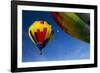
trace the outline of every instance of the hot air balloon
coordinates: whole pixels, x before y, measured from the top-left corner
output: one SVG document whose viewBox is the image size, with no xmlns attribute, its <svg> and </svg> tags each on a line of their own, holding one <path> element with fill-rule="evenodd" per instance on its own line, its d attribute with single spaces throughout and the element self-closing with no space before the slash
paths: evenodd
<svg viewBox="0 0 100 73">
<path fill-rule="evenodd" d="M 54 19 L 61 28 L 67 33 L 68 33 L 72 36 L 81 40 L 88 43 L 90 42 L 90 19 L 89 14 L 85 13 L 80 13 L 66 12 L 53 12 L 52 15 Z"/>
<path fill-rule="evenodd" d="M 53 31 L 52 26 L 45 21 L 43 20 L 38 20 L 40 21 L 35 21 L 34 23 L 30 25 L 28 32 L 30 38 L 34 44 L 36 44 L 40 51 L 40 54 L 42 54 L 42 50 L 46 45 L 53 35 Z"/>
</svg>

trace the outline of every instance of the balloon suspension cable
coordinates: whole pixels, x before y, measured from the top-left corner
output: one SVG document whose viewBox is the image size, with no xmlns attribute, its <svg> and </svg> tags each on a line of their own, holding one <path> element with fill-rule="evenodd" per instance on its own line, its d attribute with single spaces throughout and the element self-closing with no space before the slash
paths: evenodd
<svg viewBox="0 0 100 73">
<path fill-rule="evenodd" d="M 42 55 L 42 50 L 40 50 L 40 55 Z"/>
</svg>

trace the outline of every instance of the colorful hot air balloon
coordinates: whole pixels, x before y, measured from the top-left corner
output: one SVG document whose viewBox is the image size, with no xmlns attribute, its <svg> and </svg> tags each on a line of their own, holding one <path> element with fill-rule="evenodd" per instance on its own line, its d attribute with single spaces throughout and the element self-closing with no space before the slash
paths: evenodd
<svg viewBox="0 0 100 73">
<path fill-rule="evenodd" d="M 42 54 L 42 50 L 46 45 L 47 43 L 51 38 L 53 34 L 53 31 L 52 26 L 45 21 L 43 20 L 39 20 L 41 21 L 36 21 L 31 25 L 30 26 L 28 32 L 29 36 L 32 41 L 33 42 L 37 45 L 40 51 L 40 54 Z"/>
<path fill-rule="evenodd" d="M 90 42 L 90 22 L 89 24 L 90 20 L 89 14 L 85 13 L 84 14 L 80 13 L 66 12 L 53 12 L 52 15 L 54 19 L 57 23 L 64 31 L 68 33 L 74 37 L 79 39 L 88 43 Z"/>
</svg>

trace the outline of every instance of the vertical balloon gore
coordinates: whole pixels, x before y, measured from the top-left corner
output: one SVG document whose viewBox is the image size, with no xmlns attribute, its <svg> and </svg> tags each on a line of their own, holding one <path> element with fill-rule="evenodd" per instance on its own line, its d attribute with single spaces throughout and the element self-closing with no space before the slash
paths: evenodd
<svg viewBox="0 0 100 73">
<path fill-rule="evenodd" d="M 36 44 L 40 51 L 40 54 L 42 54 L 42 50 L 46 45 L 47 43 L 51 38 L 53 34 L 53 31 L 52 26 L 45 21 L 43 20 L 39 20 L 41 21 L 35 21 L 29 28 L 28 32 L 29 36 L 33 43 L 34 42 Z"/>
</svg>

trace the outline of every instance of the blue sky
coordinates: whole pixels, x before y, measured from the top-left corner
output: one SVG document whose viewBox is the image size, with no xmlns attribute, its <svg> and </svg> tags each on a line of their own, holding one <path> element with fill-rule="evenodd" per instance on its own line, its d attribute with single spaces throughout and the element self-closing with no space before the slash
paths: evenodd
<svg viewBox="0 0 100 73">
<path fill-rule="evenodd" d="M 90 44 L 87 43 L 75 38 L 71 36 L 67 33 L 62 30 L 58 25 L 53 18 L 51 14 L 51 12 L 34 11 L 31 11 L 23 10 L 22 13 L 22 25 L 23 23 L 22 32 L 23 30 L 22 37 L 22 62 L 27 62 L 42 61 L 50 61 L 65 60 L 74 60 L 85 59 L 89 59 L 90 57 Z M 35 21 L 37 20 L 44 20 L 48 22 L 48 23 L 52 25 L 54 32 L 54 33 L 53 37 L 43 49 L 42 52 L 44 53 L 41 55 L 39 54 L 39 50 L 37 46 L 31 41 L 28 35 L 28 29 L 31 24 Z"/>
</svg>

